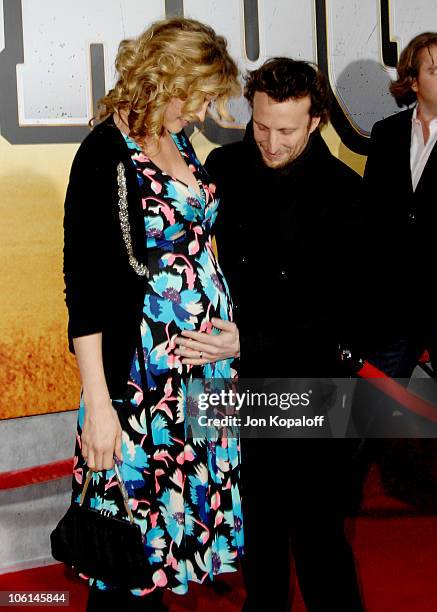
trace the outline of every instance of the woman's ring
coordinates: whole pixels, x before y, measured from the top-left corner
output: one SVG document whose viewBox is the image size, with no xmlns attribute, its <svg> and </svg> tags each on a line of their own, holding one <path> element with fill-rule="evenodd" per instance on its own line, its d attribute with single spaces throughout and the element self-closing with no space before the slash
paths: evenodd
<svg viewBox="0 0 437 612">
<path fill-rule="evenodd" d="M 203 355 L 203 353 L 204 352 L 200 351 L 199 356 L 200 359 L 202 359 Z"/>
</svg>

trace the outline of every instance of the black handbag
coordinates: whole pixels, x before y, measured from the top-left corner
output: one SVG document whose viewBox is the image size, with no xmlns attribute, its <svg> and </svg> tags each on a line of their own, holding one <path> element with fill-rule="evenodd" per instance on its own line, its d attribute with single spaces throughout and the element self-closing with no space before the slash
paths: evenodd
<svg viewBox="0 0 437 612">
<path fill-rule="evenodd" d="M 148 584 L 154 571 L 151 567 L 146 554 L 144 540 L 139 525 L 135 523 L 128 501 L 128 496 L 116 462 L 115 471 L 118 484 L 129 520 L 119 519 L 91 508 L 84 507 L 83 503 L 93 471 L 88 470 L 79 504 L 73 501 L 68 510 L 50 536 L 52 554 L 55 559 L 65 563 L 86 576 L 96 578 L 115 586 L 127 588 L 137 588 Z"/>
</svg>

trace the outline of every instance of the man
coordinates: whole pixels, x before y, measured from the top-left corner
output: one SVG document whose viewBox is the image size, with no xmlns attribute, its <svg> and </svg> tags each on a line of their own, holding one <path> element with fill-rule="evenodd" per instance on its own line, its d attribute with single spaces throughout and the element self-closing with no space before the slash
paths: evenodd
<svg viewBox="0 0 437 612">
<path fill-rule="evenodd" d="M 366 265 L 360 269 L 371 271 L 371 275 L 362 281 L 368 289 L 362 294 L 369 299 L 362 307 L 363 321 L 367 322 L 367 345 L 362 352 L 366 359 L 394 378 L 403 378 L 406 385 L 424 350 L 428 349 L 434 374 L 437 366 L 437 332 L 433 266 L 436 258 L 437 207 L 435 197 L 437 164 L 437 32 L 427 32 L 415 36 L 401 53 L 397 68 L 397 79 L 391 83 L 390 90 L 399 107 L 411 107 L 376 123 L 372 129 L 369 153 L 364 174 L 363 212 L 366 220 L 369 247 L 366 251 Z M 435 477 L 432 466 L 437 450 L 435 438 L 419 440 L 372 440 L 367 445 L 368 462 L 377 458 L 381 465 L 383 481 L 388 481 L 392 490 L 410 500 L 435 503 Z M 361 422 L 376 436 L 383 417 L 390 428 L 410 433 L 417 427 L 430 433 L 429 423 L 419 421 L 406 411 L 382 412 L 377 401 L 372 400 L 372 390 L 364 390 L 354 401 L 355 424 Z"/>
<path fill-rule="evenodd" d="M 435 196 L 437 165 L 437 33 L 424 33 L 413 38 L 401 54 L 397 68 L 398 78 L 390 85 L 390 91 L 399 106 L 415 106 L 376 123 L 372 130 L 370 148 L 364 176 L 365 199 L 364 206 L 368 222 L 368 234 L 373 246 L 372 275 L 368 282 L 370 288 L 368 295 L 373 297 L 366 307 L 369 333 L 368 359 L 391 376 L 409 378 L 425 348 L 429 349 L 432 363 L 435 370 L 437 331 L 435 316 L 435 293 L 433 286 L 432 267 L 435 261 L 435 240 L 437 213 Z"/>
<path fill-rule="evenodd" d="M 253 120 L 248 124 L 243 141 L 216 149 L 208 157 L 206 165 L 223 198 L 216 231 L 220 262 L 234 298 L 241 343 L 241 377 L 327 377 L 341 374 L 338 358 L 338 345 L 348 334 L 351 292 L 350 275 L 346 265 L 350 258 L 350 227 L 353 203 L 359 187 L 359 177 L 330 153 L 318 130 L 328 119 L 328 92 L 322 74 L 306 62 L 275 57 L 248 75 L 245 94 L 253 110 Z M 328 610 L 362 611 L 352 552 L 344 534 L 344 490 L 350 453 L 349 440 L 312 439 L 274 440 L 242 440 L 245 540 L 247 544 L 244 568 L 247 596 L 244 611 L 289 611 L 290 553 L 291 549 L 302 594 L 309 612 Z"/>
</svg>

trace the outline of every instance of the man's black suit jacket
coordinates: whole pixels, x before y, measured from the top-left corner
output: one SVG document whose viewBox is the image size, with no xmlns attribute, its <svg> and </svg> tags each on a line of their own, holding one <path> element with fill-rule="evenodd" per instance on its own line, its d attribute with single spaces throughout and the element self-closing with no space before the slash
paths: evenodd
<svg viewBox="0 0 437 612">
<path fill-rule="evenodd" d="M 410 164 L 411 126 L 412 110 L 408 109 L 375 123 L 371 136 L 370 148 L 364 176 L 364 196 L 362 200 L 362 211 L 365 221 L 363 280 L 367 289 L 363 294 L 366 299 L 363 317 L 369 328 L 368 338 L 373 345 L 390 341 L 400 336 L 415 334 L 428 324 L 431 313 L 435 311 L 434 271 L 436 259 L 437 201 L 437 146 L 434 147 L 415 192 L 412 186 Z"/>
</svg>

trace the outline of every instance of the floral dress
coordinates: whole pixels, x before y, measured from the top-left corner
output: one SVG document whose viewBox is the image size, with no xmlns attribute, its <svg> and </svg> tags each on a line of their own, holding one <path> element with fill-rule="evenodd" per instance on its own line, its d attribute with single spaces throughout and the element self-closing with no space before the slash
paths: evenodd
<svg viewBox="0 0 437 612">
<path fill-rule="evenodd" d="M 190 187 L 166 174 L 153 164 L 129 137 L 124 136 L 137 174 L 142 200 L 150 277 L 145 296 L 141 326 L 142 349 L 146 369 L 147 389 L 142 388 L 138 355 L 132 361 L 127 398 L 112 398 L 121 422 L 123 462 L 120 469 L 128 493 L 133 514 L 144 535 L 145 553 L 154 570 L 150 582 L 132 590 L 133 595 L 146 595 L 157 588 L 166 587 L 179 594 L 187 593 L 189 580 L 201 583 L 220 573 L 236 571 L 243 548 L 241 503 L 238 485 L 240 456 L 238 439 L 186 438 L 185 416 L 192 400 L 187 394 L 187 383 L 194 378 L 227 379 L 234 377 L 231 359 L 195 367 L 183 365 L 174 351 L 174 339 L 183 329 L 217 333 L 211 322 L 212 316 L 232 321 L 232 306 L 227 285 L 212 249 L 211 229 L 216 218 L 219 200 L 215 198 L 215 185 L 211 184 L 184 133 L 172 136 L 180 152 L 197 180 L 201 195 Z M 118 518 L 127 518 L 113 470 L 94 473 L 84 502 Z M 73 485 L 73 500 L 79 501 L 86 468 L 80 449 L 80 436 L 84 418 L 84 404 L 80 404 Z M 152 437 L 147 430 L 145 410 L 149 411 L 152 421 Z M 110 589 L 111 585 L 86 577 L 100 589 Z"/>
</svg>

